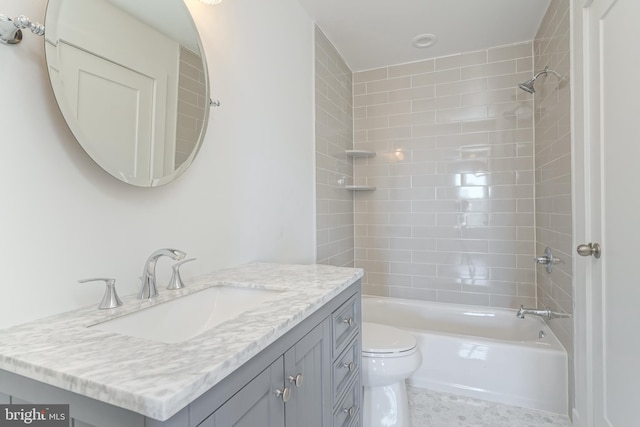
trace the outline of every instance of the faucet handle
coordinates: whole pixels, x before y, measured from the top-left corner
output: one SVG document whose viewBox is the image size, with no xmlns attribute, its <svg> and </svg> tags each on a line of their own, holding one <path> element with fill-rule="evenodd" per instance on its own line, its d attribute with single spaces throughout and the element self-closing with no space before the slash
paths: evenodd
<svg viewBox="0 0 640 427">
<path fill-rule="evenodd" d="M 98 281 L 104 281 L 106 285 L 105 293 L 99 305 L 98 309 L 110 309 L 118 307 L 123 304 L 122 300 L 118 296 L 115 287 L 116 280 L 111 278 L 90 278 L 86 279 L 78 280 L 79 283 L 84 283 Z"/>
<path fill-rule="evenodd" d="M 180 266 L 188 262 L 196 260 L 196 258 L 192 258 L 190 259 L 186 259 L 172 265 L 173 272 L 167 289 L 171 290 L 175 290 L 180 289 L 185 287 L 180 274 Z"/>
</svg>

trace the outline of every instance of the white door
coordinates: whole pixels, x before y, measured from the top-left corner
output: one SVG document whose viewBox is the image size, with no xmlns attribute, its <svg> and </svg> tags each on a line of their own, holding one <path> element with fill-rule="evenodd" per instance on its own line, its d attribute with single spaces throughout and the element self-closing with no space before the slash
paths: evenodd
<svg viewBox="0 0 640 427">
<path fill-rule="evenodd" d="M 590 257 L 578 260 L 576 266 L 591 270 L 590 299 L 587 307 L 590 323 L 587 333 L 590 348 L 587 365 L 592 374 L 590 425 L 597 427 L 606 426 L 627 427 L 640 425 L 638 406 L 640 402 L 640 274 L 637 244 L 640 240 L 640 186 L 635 179 L 640 170 L 640 87 L 637 80 L 640 75 L 640 24 L 640 0 L 593 0 L 585 10 L 585 87 L 586 125 L 588 186 L 587 201 L 591 226 L 587 230 L 587 238 L 602 245 L 602 258 Z"/>
</svg>

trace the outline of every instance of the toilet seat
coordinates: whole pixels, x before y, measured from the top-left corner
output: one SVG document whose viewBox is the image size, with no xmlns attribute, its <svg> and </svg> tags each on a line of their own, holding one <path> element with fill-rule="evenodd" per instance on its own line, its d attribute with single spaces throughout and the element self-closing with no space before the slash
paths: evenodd
<svg viewBox="0 0 640 427">
<path fill-rule="evenodd" d="M 368 322 L 362 322 L 362 353 L 363 357 L 396 357 L 407 356 L 415 352 L 417 348 L 417 341 L 412 335 L 399 329 L 392 327 L 386 325 Z"/>
</svg>

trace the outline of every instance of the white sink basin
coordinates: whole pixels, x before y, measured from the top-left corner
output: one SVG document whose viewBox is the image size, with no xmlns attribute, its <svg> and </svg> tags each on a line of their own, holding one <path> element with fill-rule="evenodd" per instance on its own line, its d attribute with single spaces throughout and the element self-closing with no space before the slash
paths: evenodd
<svg viewBox="0 0 640 427">
<path fill-rule="evenodd" d="M 268 300 L 278 297 L 281 291 L 229 286 L 215 286 L 200 291 L 119 317 L 89 326 L 100 330 L 167 343 L 176 343 L 185 341 L 217 325 L 256 307 Z"/>
</svg>

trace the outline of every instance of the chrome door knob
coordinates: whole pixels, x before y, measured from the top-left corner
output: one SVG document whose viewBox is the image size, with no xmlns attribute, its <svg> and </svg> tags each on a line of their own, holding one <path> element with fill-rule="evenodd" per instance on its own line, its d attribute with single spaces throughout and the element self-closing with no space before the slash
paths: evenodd
<svg viewBox="0 0 640 427">
<path fill-rule="evenodd" d="M 587 244 L 580 244 L 577 248 L 577 253 L 581 256 L 587 257 L 588 256 L 593 256 L 596 258 L 600 258 L 602 253 L 601 246 L 597 243 L 589 243 Z"/>
</svg>

